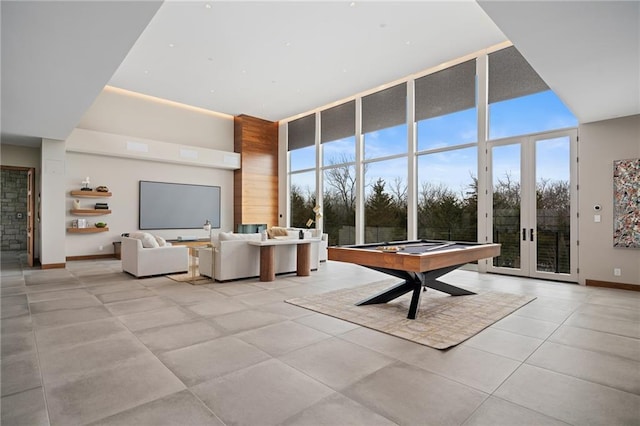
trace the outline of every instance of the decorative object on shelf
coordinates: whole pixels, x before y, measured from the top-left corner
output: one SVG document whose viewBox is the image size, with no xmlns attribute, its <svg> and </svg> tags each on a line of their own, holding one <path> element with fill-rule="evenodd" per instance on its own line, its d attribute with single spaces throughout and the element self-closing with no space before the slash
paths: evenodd
<svg viewBox="0 0 640 426">
<path fill-rule="evenodd" d="M 78 228 L 78 220 L 76 219 L 72 221 L 72 228 Z"/>
<path fill-rule="evenodd" d="M 78 210 L 81 208 L 80 205 L 80 200 L 76 199 L 74 199 L 73 202 L 73 209 Z"/>
<path fill-rule="evenodd" d="M 87 227 L 87 223 L 86 219 L 77 219 L 77 228 L 85 228 Z"/>
<path fill-rule="evenodd" d="M 319 219 L 323 216 L 322 214 L 321 207 L 317 205 L 313 208 L 313 211 L 315 215 L 315 219 L 311 218 L 306 222 L 307 229 L 308 228 L 309 228 L 314 224 L 312 223 L 317 223 Z"/>
<path fill-rule="evenodd" d="M 96 222 L 95 225 L 96 227 L 101 228 L 105 228 L 107 225 L 107 223 L 103 222 Z"/>
<path fill-rule="evenodd" d="M 90 186 L 90 178 L 88 175 L 81 183 L 81 190 L 84 191 L 92 191 L 92 189 Z"/>
<path fill-rule="evenodd" d="M 109 192 L 109 190 L 107 186 L 99 186 L 94 189 L 98 192 Z"/>
<path fill-rule="evenodd" d="M 108 203 L 95 203 L 95 209 L 97 210 L 101 209 L 104 210 L 109 210 Z"/>
</svg>

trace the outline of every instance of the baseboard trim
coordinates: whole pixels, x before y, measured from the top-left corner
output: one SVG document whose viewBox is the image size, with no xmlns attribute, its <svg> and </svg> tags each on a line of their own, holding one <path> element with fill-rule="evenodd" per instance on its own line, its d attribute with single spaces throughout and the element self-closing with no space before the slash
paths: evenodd
<svg viewBox="0 0 640 426">
<path fill-rule="evenodd" d="M 99 254 L 95 255 L 90 255 L 74 256 L 70 256 L 66 257 L 67 261 L 88 260 L 106 259 L 111 258 L 115 258 L 117 257 L 113 254 Z"/>
<path fill-rule="evenodd" d="M 55 263 L 53 264 L 41 264 L 41 269 L 63 269 L 67 266 L 66 265 L 65 263 Z"/>
<path fill-rule="evenodd" d="M 585 285 L 588 286 L 600 287 L 618 289 L 634 291 L 640 291 L 640 285 L 603 281 L 586 279 L 585 281 Z"/>
</svg>

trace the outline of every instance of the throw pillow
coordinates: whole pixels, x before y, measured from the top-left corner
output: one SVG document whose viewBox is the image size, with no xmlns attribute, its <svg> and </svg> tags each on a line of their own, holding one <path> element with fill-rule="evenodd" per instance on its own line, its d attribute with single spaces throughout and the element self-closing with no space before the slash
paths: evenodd
<svg viewBox="0 0 640 426">
<path fill-rule="evenodd" d="M 145 248 L 158 248 L 159 246 L 158 242 L 156 240 L 153 235 L 150 234 L 145 232 L 135 232 L 130 234 L 130 238 L 135 238 L 141 240 L 144 249 Z"/>
<path fill-rule="evenodd" d="M 167 244 L 166 240 L 162 237 L 156 235 L 155 238 L 160 248 L 161 247 L 167 246 Z"/>
<path fill-rule="evenodd" d="M 269 239 L 272 239 L 279 236 L 288 236 L 287 229 L 282 227 L 272 227 L 267 231 Z"/>
</svg>

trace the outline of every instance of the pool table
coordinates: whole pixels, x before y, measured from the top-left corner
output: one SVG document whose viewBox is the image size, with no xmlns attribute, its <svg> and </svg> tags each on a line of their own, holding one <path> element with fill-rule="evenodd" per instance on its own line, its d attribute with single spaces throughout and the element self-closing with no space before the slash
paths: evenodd
<svg viewBox="0 0 640 426">
<path fill-rule="evenodd" d="M 404 281 L 382 292 L 357 303 L 359 305 L 386 303 L 409 292 L 413 292 L 407 318 L 415 319 L 418 313 L 421 291 L 428 287 L 455 296 L 470 295 L 476 293 L 439 281 L 439 277 L 467 263 L 500 255 L 500 244 L 422 240 L 400 241 L 359 245 L 328 247 L 328 260 L 353 263 L 403 279 Z"/>
</svg>

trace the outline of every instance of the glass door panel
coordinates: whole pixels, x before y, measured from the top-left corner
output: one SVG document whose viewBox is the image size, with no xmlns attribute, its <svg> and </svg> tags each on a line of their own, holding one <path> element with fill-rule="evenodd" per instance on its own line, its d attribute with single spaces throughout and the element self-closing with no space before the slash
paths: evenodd
<svg viewBox="0 0 640 426">
<path fill-rule="evenodd" d="M 533 262 L 538 273 L 565 274 L 571 274 L 571 181 L 571 139 L 568 135 L 555 138 L 535 140 L 535 212 L 535 258 Z"/>
<path fill-rule="evenodd" d="M 522 256 L 520 240 L 521 230 L 521 202 L 522 198 L 521 189 L 521 146 L 517 143 L 513 144 L 496 146 L 491 147 L 492 205 L 492 228 L 493 242 L 502 244 L 500 256 L 493 258 L 493 266 L 497 268 L 505 268 L 515 270 L 522 270 Z"/>
</svg>

